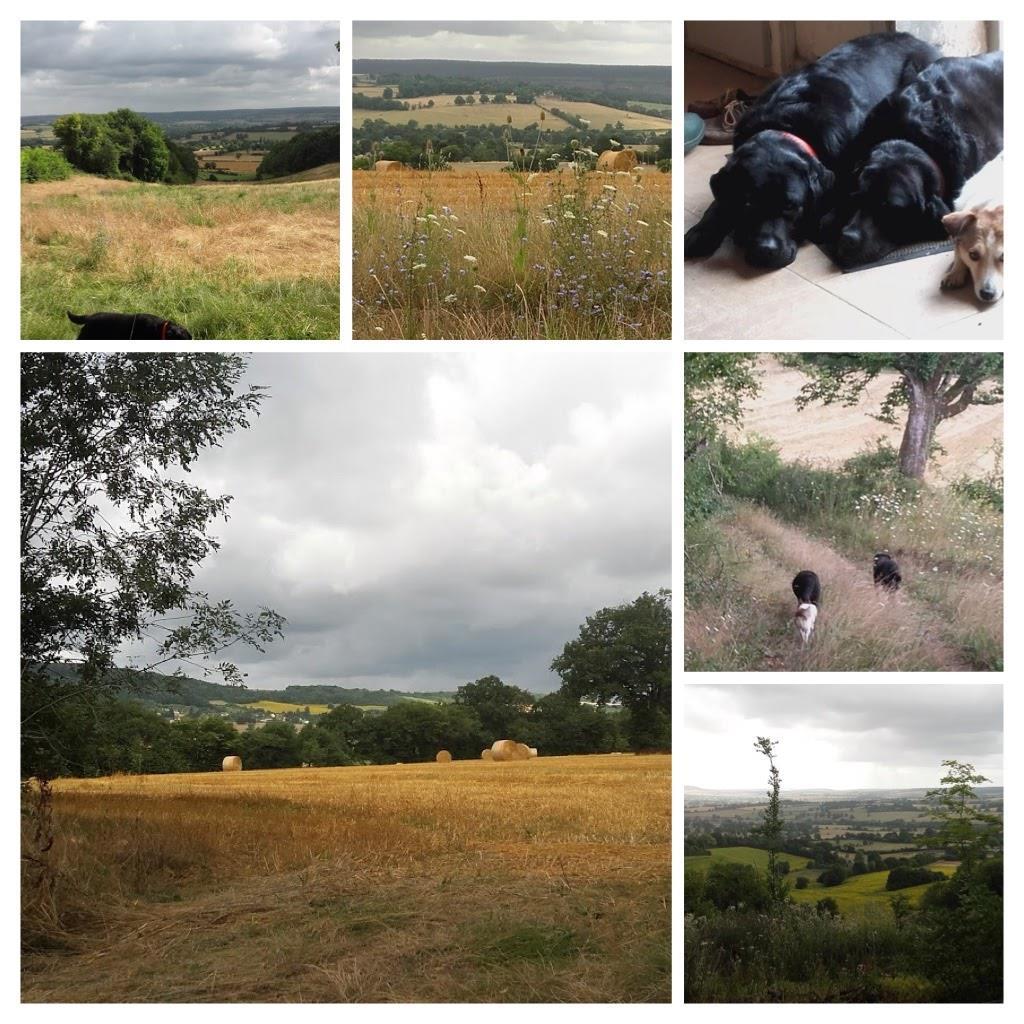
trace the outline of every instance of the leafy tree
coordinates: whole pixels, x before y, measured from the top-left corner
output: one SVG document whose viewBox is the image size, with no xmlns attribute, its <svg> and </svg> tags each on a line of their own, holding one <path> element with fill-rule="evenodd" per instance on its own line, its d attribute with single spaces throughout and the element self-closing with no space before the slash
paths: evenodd
<svg viewBox="0 0 1024 1024">
<path fill-rule="evenodd" d="M 392 87 L 385 87 L 382 92 L 382 97 L 387 100 L 390 100 L 394 98 L 394 93 Z"/>
<path fill-rule="evenodd" d="M 493 740 L 518 737 L 512 735 L 523 722 L 526 713 L 534 703 L 533 695 L 518 687 L 506 684 L 498 677 L 490 675 L 459 687 L 454 698 L 454 703 L 470 709 L 475 713 L 486 734 L 492 736 Z"/>
<path fill-rule="evenodd" d="M 989 780 L 976 772 L 973 765 L 945 759 L 942 763 L 948 773 L 940 780 L 940 789 L 928 791 L 927 798 L 931 803 L 931 816 L 939 823 L 934 835 L 928 839 L 928 846 L 941 846 L 955 850 L 964 874 L 971 874 L 991 850 L 1001 845 L 1002 820 L 999 816 L 981 810 L 973 788 Z"/>
<path fill-rule="evenodd" d="M 239 736 L 238 749 L 244 768 L 259 769 L 270 769 L 296 767 L 300 765 L 302 760 L 302 746 L 300 737 L 291 724 L 279 721 L 273 721 L 258 729 L 251 729 Z"/>
<path fill-rule="evenodd" d="M 899 456 L 899 469 L 903 475 L 916 479 L 923 479 L 934 444 L 936 429 L 941 422 L 961 414 L 974 405 L 996 404 L 1002 401 L 1002 353 L 846 353 L 802 355 L 794 360 L 810 377 L 797 399 L 797 408 L 802 409 L 812 402 L 856 404 L 867 386 L 881 374 L 892 372 L 897 374 L 882 404 L 882 411 L 876 418 L 885 423 L 896 424 L 899 411 L 906 408 L 906 420 Z"/>
<path fill-rule="evenodd" d="M 809 884 L 808 880 L 806 876 L 801 875 L 796 878 L 795 883 L 795 888 L 799 890 L 808 888 Z"/>
<path fill-rule="evenodd" d="M 645 592 L 632 603 L 603 609 L 588 617 L 580 628 L 578 638 L 567 643 L 562 653 L 552 661 L 551 667 L 562 679 L 561 693 L 576 699 L 587 698 L 601 705 L 618 700 L 629 712 L 630 741 L 634 750 L 670 748 L 671 741 L 671 593 L 664 589 L 653 595 Z"/>
<path fill-rule="evenodd" d="M 761 388 L 756 369 L 756 355 L 739 353 L 688 353 L 684 358 L 684 432 L 685 438 L 684 459 L 689 460 L 713 440 L 728 426 L 738 426 L 742 420 L 742 407 L 744 400 L 756 396 Z"/>
<path fill-rule="evenodd" d="M 214 519 L 226 518 L 230 496 L 214 497 L 182 478 L 202 451 L 235 429 L 246 427 L 262 399 L 262 387 L 239 387 L 246 362 L 239 356 L 216 354 L 23 353 L 21 383 L 21 658 L 23 727 L 30 746 L 43 758 L 59 704 L 73 696 L 119 689 L 140 682 L 138 671 L 115 671 L 114 657 L 126 643 L 149 639 L 155 647 L 149 668 L 184 659 L 202 665 L 239 642 L 260 649 L 281 634 L 284 618 L 269 609 L 242 615 L 227 601 L 214 601 L 191 586 L 196 567 L 219 543 L 207 533 Z M 56 662 L 75 662 L 78 673 L 71 683 L 48 670 Z M 230 683 L 242 680 L 236 667 L 225 661 L 215 667 Z"/>
<path fill-rule="evenodd" d="M 563 755 L 597 753 L 608 753 L 615 749 L 618 737 L 615 716 L 603 710 L 580 704 L 578 700 L 561 693 L 554 693 L 537 700 L 525 720 L 525 742 L 547 755 Z"/>
<path fill-rule="evenodd" d="M 843 864 L 836 863 L 827 869 L 819 875 L 817 881 L 821 884 L 827 887 L 831 887 L 842 884 L 850 875 L 849 869 Z"/>
<path fill-rule="evenodd" d="M 175 744 L 180 751 L 186 766 L 185 770 L 199 772 L 220 770 L 224 756 L 234 753 L 238 740 L 238 733 L 229 722 L 214 716 L 195 719 L 184 719 L 168 726 Z"/>
<path fill-rule="evenodd" d="M 776 906 L 786 898 L 787 887 L 781 876 L 778 860 L 778 854 L 783 824 L 780 809 L 779 793 L 780 789 L 780 773 L 774 762 L 774 754 L 779 742 L 765 737 L 758 737 L 754 749 L 766 757 L 770 765 L 769 778 L 768 802 L 764 811 L 763 824 L 754 831 L 765 839 L 768 856 L 768 875 L 767 882 L 770 900 Z"/>
</svg>

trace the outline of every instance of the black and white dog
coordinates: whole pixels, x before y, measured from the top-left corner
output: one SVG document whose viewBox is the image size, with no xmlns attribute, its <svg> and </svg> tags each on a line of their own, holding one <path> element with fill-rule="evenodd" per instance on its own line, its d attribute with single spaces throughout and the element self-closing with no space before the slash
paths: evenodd
<svg viewBox="0 0 1024 1024">
<path fill-rule="evenodd" d="M 817 574 L 809 570 L 802 570 L 794 578 L 792 582 L 792 589 L 798 601 L 798 607 L 794 615 L 794 620 L 799 633 L 804 644 L 808 643 L 814 630 L 818 611 L 821 605 L 821 586 Z"/>
<path fill-rule="evenodd" d="M 875 587 L 880 586 L 889 591 L 895 591 L 899 589 L 902 579 L 897 562 L 886 552 L 874 554 L 873 565 L 873 575 Z"/>
</svg>

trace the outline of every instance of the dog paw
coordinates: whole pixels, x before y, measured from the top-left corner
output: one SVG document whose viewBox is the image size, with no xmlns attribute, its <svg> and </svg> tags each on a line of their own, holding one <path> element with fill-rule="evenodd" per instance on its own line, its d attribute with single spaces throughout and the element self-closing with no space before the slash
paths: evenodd
<svg viewBox="0 0 1024 1024">
<path fill-rule="evenodd" d="M 961 262 L 957 261 L 951 266 L 942 279 L 941 284 L 941 290 L 950 290 L 957 289 L 964 286 L 967 282 L 969 275 L 967 268 Z"/>
</svg>

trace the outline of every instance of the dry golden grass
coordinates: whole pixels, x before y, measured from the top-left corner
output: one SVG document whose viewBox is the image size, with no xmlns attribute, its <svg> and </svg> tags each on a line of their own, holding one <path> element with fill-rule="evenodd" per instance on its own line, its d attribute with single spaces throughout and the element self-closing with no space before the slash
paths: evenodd
<svg viewBox="0 0 1024 1024">
<path fill-rule="evenodd" d="M 101 310 L 152 312 L 185 325 L 196 339 L 321 339 L 338 337 L 340 276 L 337 181 L 172 186 L 123 182 L 76 174 L 67 180 L 22 186 L 22 338 L 58 340 L 75 336 L 64 311 L 87 313 Z"/>
<path fill-rule="evenodd" d="M 330 182 L 285 186 L 262 183 L 221 189 L 148 185 L 77 175 L 67 180 L 23 186 L 22 225 L 22 258 L 28 262 L 51 251 L 57 235 L 63 249 L 86 257 L 99 232 L 105 239 L 104 267 L 112 273 L 133 274 L 141 264 L 163 269 L 179 269 L 182 263 L 217 270 L 229 261 L 239 274 L 290 278 L 300 276 L 338 276 L 339 228 L 336 215 L 338 186 Z M 311 200 L 291 206 L 284 194 L 279 204 L 273 191 L 283 187 L 307 189 Z"/>
<path fill-rule="evenodd" d="M 629 174 L 555 172 L 538 174 L 422 172 L 409 170 L 388 174 L 353 171 L 353 332 L 355 338 L 669 338 L 671 331 L 671 175 L 647 169 Z"/>
<path fill-rule="evenodd" d="M 473 125 L 509 125 L 517 129 L 540 123 L 542 110 L 534 104 L 476 104 L 455 106 L 454 93 L 450 96 L 435 97 L 435 107 L 405 110 L 375 110 L 353 109 L 354 124 L 360 126 L 366 120 L 381 120 L 393 125 L 404 125 L 412 119 L 422 125 L 435 125 L 447 127 L 461 127 Z M 432 97 L 418 97 L 409 102 L 425 103 Z M 566 128 L 565 122 L 555 119 L 554 124 Z"/>
<path fill-rule="evenodd" d="M 26 1001 L 664 1001 L 669 998 L 670 760 L 669 756 L 540 758 L 511 764 L 474 762 L 59 781 L 54 787 L 55 844 L 49 855 L 58 877 L 52 914 L 31 911 L 26 921 L 23 997 Z"/>
<path fill-rule="evenodd" d="M 539 105 L 546 109 L 557 108 L 562 111 L 590 122 L 590 127 L 599 131 L 607 125 L 616 125 L 621 123 L 626 130 L 648 130 L 658 132 L 666 132 L 671 130 L 671 119 L 644 114 L 629 110 L 589 102 L 565 100 L 542 95 L 539 99 Z"/>
<path fill-rule="evenodd" d="M 872 582 L 870 552 L 862 564 L 855 564 L 825 543 L 755 507 L 743 504 L 720 522 L 719 563 L 728 582 L 719 599 L 685 611 L 685 639 L 688 665 L 721 669 L 796 670 L 935 671 L 971 670 L 964 648 L 971 643 L 971 630 L 983 628 L 990 644 L 994 633 L 1001 645 L 1002 581 L 978 571 L 943 575 L 919 567 L 918 560 L 901 556 L 904 587 L 893 595 L 875 589 Z M 791 621 L 796 604 L 789 585 L 794 575 L 803 569 L 813 569 L 822 580 L 822 604 L 812 641 L 803 648 Z"/>
</svg>

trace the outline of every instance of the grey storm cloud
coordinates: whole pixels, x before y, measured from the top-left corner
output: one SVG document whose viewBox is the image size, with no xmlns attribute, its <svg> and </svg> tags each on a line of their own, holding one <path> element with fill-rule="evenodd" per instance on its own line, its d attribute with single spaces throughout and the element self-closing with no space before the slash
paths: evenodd
<svg viewBox="0 0 1024 1024">
<path fill-rule="evenodd" d="M 353 23 L 353 57 L 358 58 L 412 59 L 429 57 L 453 60 L 522 61 L 619 65 L 650 65 L 669 66 L 671 62 L 671 26 L 669 22 L 635 21 L 372 21 Z"/>
<path fill-rule="evenodd" d="M 22 114 L 97 113 L 126 106 L 148 112 L 301 106 L 325 106 L 339 104 L 340 58 L 335 46 L 341 35 L 338 22 L 176 21 L 129 22 L 125 21 L 38 22 L 21 22 Z"/>
<path fill-rule="evenodd" d="M 725 758 L 735 757 L 734 749 L 749 757 L 747 734 L 758 728 L 781 742 L 780 750 L 791 752 L 790 765 L 801 774 L 794 786 L 827 785 L 835 765 L 862 766 L 874 786 L 886 772 L 898 773 L 902 785 L 931 785 L 937 781 L 936 768 L 946 759 L 964 760 L 985 766 L 987 775 L 1001 770 L 1003 721 L 1002 686 L 997 684 L 900 684 L 888 682 L 860 684 L 771 684 L 699 685 L 686 687 L 685 726 L 688 742 L 692 739 L 705 750 L 720 750 Z M 700 770 L 714 780 L 715 767 L 706 763 Z"/>
<path fill-rule="evenodd" d="M 189 477 L 213 493 L 233 495 L 229 521 L 214 528 L 222 547 L 201 568 L 196 585 L 213 597 L 230 597 L 240 609 L 271 606 L 288 618 L 287 635 L 260 655 L 246 650 L 238 658 L 251 686 L 317 683 L 408 689 L 448 689 L 490 673 L 538 692 L 558 687 L 549 663 L 592 611 L 670 585 L 670 365 L 663 354 L 490 352 L 482 355 L 339 354 L 258 355 L 251 358 L 247 380 L 270 388 L 259 418 L 201 457 Z"/>
</svg>

